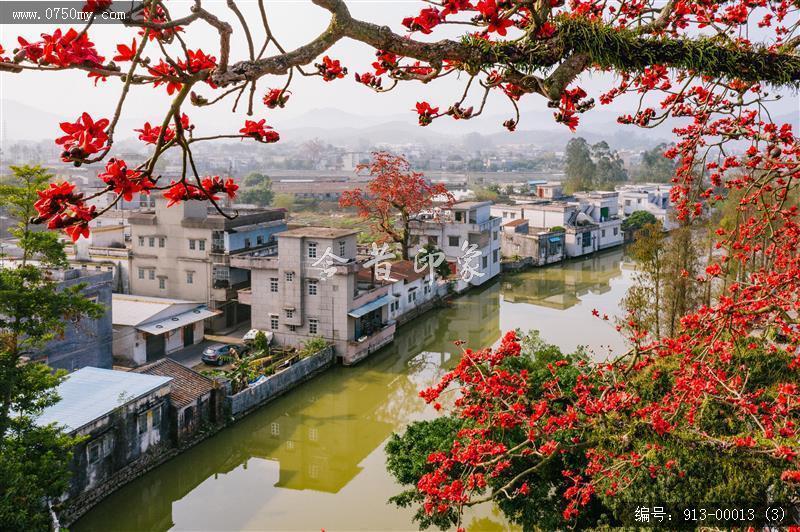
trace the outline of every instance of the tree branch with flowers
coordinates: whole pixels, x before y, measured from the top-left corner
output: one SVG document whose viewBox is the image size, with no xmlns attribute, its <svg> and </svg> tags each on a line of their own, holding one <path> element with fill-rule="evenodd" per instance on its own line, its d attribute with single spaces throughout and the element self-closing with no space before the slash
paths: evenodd
<svg viewBox="0 0 800 532">
<path fill-rule="evenodd" d="M 10 55 L 0 49 L 0 70 L 9 73 L 84 71 L 100 91 L 116 86 L 120 96 L 108 119 L 75 111 L 76 121 L 61 124 L 62 161 L 78 165 L 102 164 L 105 189 L 87 196 L 61 181 L 40 192 L 35 222 L 66 231 L 74 240 L 88 234 L 89 222 L 114 205 L 99 210 L 90 203 L 95 195 L 114 193 L 117 201 L 137 193 L 164 195 L 170 202 L 207 201 L 227 216 L 217 202 L 223 196 L 234 197 L 238 187 L 231 178 L 200 175 L 192 155 L 197 143 L 228 139 L 270 143 L 280 139 L 261 116 L 289 105 L 294 76 L 317 76 L 327 83 L 344 83 L 349 70 L 365 89 L 384 93 L 401 83 L 431 84 L 446 76 L 459 76 L 465 88 L 446 102 L 410 101 L 421 126 L 443 119 L 469 120 L 482 114 L 491 92 L 504 95 L 510 115 L 504 124 L 511 132 L 519 125 L 519 101 L 535 96 L 554 109 L 554 120 L 575 130 L 581 114 L 615 101 L 635 101 L 618 122 L 631 127 L 654 128 L 671 121 L 676 142 L 663 154 L 676 162 L 672 196 L 681 220 L 693 220 L 735 198 L 735 223 L 718 229 L 715 258 L 694 282 L 714 287 L 715 298 L 683 316 L 677 333 L 656 339 L 632 320 L 620 326 L 631 342 L 632 350 L 607 363 L 584 362 L 574 383 L 564 384 L 559 372 L 576 371 L 578 360 L 555 365 L 545 387 L 530 394 L 530 374 L 506 362 L 517 358 L 516 339 L 507 336 L 499 350 L 466 351 L 458 370 L 424 398 L 434 402 L 449 384 L 456 386 L 462 397 L 454 410 L 471 425 L 431 460 L 434 468 L 417 485 L 426 515 L 460 516 L 464 508 L 487 497 L 481 478 L 512 469 L 516 474 L 488 496 L 493 501 L 524 500 L 537 471 L 523 466 L 567 449 L 576 459 L 560 471 L 570 485 L 562 491 L 565 520 L 574 520 L 598 498 L 621 497 L 634 483 L 693 473 L 679 453 L 665 461 L 664 449 L 709 449 L 745 464 L 756 459 L 767 465 L 772 491 L 796 490 L 800 472 L 797 462 L 800 347 L 800 233 L 798 199 L 800 145 L 790 124 L 777 123 L 771 114 L 782 91 L 796 89 L 800 80 L 800 7 L 791 0 L 724 0 L 719 2 L 632 0 L 446 0 L 427 2 L 398 25 L 402 32 L 352 17 L 344 0 L 313 0 L 331 16 L 326 30 L 290 51 L 270 25 L 267 4 L 258 0 L 260 29 L 243 15 L 234 0 L 210 8 L 200 0 L 180 14 L 159 0 L 146 0 L 125 23 L 130 29 L 110 61 L 91 38 L 93 19 L 81 30 L 58 30 L 31 41 L 21 36 Z M 113 155 L 120 115 L 134 85 L 165 91 L 173 99 L 160 116 L 136 131 L 151 153 L 144 161 L 124 161 Z M 226 104 L 249 115 L 238 132 L 198 132 L 190 120 L 190 108 Z M 365 68 L 328 55 L 332 46 L 345 38 L 373 46 L 377 60 Z M 180 153 L 181 175 L 162 177 L 156 163 L 168 151 Z M 209 25 L 218 37 L 213 51 L 192 44 L 192 28 Z M 583 75 L 610 74 L 607 88 L 593 96 L 578 84 Z M 431 34 L 446 26 L 465 29 L 460 38 L 432 40 Z M 235 32 L 247 42 L 247 56 L 233 58 L 230 44 Z M 109 0 L 90 0 L 84 9 L 96 14 L 109 7 Z M 511 446 L 496 439 L 507 428 L 516 430 Z M 221 10 L 232 15 L 234 25 L 220 18 Z"/>
</svg>

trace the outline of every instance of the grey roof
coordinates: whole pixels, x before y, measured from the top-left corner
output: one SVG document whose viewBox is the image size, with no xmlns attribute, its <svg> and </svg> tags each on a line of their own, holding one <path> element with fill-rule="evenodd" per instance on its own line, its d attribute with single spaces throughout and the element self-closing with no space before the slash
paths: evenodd
<svg viewBox="0 0 800 532">
<path fill-rule="evenodd" d="M 461 202 L 458 202 L 451 205 L 450 209 L 471 209 L 479 207 L 488 205 L 492 205 L 494 203 L 491 201 L 465 201 Z"/>
<path fill-rule="evenodd" d="M 36 423 L 43 426 L 54 423 L 64 427 L 68 431 L 73 432 L 103 417 L 117 408 L 167 385 L 172 379 L 167 377 L 89 367 L 85 367 L 69 375 L 56 389 L 61 401 L 49 407 L 37 418 Z"/>
<path fill-rule="evenodd" d="M 340 238 L 351 235 L 358 234 L 357 230 L 323 227 L 307 226 L 290 229 L 282 232 L 276 233 L 276 237 L 294 237 L 301 238 L 305 237 L 316 238 Z"/>
</svg>

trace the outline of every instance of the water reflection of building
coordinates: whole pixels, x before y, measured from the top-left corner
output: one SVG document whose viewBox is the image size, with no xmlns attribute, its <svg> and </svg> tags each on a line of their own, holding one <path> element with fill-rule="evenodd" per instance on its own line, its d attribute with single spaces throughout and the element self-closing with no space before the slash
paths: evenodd
<svg viewBox="0 0 800 532">
<path fill-rule="evenodd" d="M 460 338 L 475 348 L 492 345 L 499 337 L 499 284 L 493 283 L 453 302 L 449 307 L 433 311 L 399 328 L 394 342 L 357 366 L 347 368 L 337 367 L 239 421 L 230 427 L 119 490 L 74 525 L 75 530 L 131 529 L 140 530 L 166 530 L 173 527 L 173 506 L 176 501 L 209 492 L 205 488 L 218 481 L 213 493 L 229 493 L 221 500 L 192 502 L 199 507 L 207 503 L 225 507 L 231 517 L 230 528 L 237 528 L 260 509 L 249 506 L 232 476 L 227 480 L 218 476 L 242 471 L 255 461 L 268 461 L 267 468 L 275 467 L 277 474 L 264 477 L 261 500 L 265 506 L 271 497 L 270 486 L 287 489 L 339 493 L 362 469 L 361 463 L 392 433 L 414 419 L 420 419 L 426 406 L 418 396 L 419 389 L 434 384 L 443 372 L 454 367 L 459 359 L 460 349 L 452 343 Z"/>
<path fill-rule="evenodd" d="M 555 266 L 536 269 L 503 278 L 501 290 L 504 301 L 513 303 L 522 302 L 544 307 L 563 310 L 579 304 L 582 296 L 588 293 L 603 294 L 610 290 L 610 281 L 622 275 L 620 266 L 623 256 L 623 249 L 617 249 L 577 259 Z"/>
</svg>

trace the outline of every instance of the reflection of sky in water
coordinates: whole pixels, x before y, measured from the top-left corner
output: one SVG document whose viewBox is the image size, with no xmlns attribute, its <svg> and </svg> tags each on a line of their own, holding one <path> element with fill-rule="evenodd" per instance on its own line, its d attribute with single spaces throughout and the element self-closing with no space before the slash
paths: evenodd
<svg viewBox="0 0 800 532">
<path fill-rule="evenodd" d="M 394 343 L 353 368 L 336 367 L 283 396 L 141 478 L 118 490 L 72 527 L 75 531 L 98 530 L 322 530 L 413 530 L 410 511 L 386 504 L 387 499 L 400 491 L 385 471 L 384 444 L 392 432 L 400 430 L 410 421 L 433 417 L 436 413 L 418 397 L 419 390 L 432 385 L 459 361 L 460 349 L 452 343 L 459 338 L 475 349 L 493 344 L 505 330 L 539 328 L 545 340 L 571 350 L 578 344 L 611 345 L 620 350 L 622 345 L 610 323 L 591 317 L 592 307 L 611 315 L 618 313 L 618 303 L 630 281 L 629 273 L 620 270 L 621 250 L 553 267 L 517 274 L 453 300 L 448 307 L 428 313 L 399 328 Z M 478 529 L 504 529 L 503 521 L 489 505 L 476 507 L 464 521 Z"/>
</svg>

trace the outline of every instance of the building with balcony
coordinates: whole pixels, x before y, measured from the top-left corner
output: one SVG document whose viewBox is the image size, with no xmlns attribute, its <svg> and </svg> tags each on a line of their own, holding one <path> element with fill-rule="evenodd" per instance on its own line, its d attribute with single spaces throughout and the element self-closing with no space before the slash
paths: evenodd
<svg viewBox="0 0 800 532">
<path fill-rule="evenodd" d="M 365 268 L 356 260 L 357 231 L 318 227 L 303 227 L 277 233 L 277 247 L 231 256 L 230 266 L 250 272 L 250 288 L 239 291 L 239 303 L 250 305 L 252 327 L 272 332 L 279 345 L 297 346 L 314 337 L 322 337 L 333 343 L 338 357 L 347 365 L 357 362 L 394 339 L 395 323 L 389 318 L 389 306 L 393 299 L 390 293 L 390 285 L 374 283 L 370 280 L 359 280 L 358 273 Z"/>
<path fill-rule="evenodd" d="M 158 197 L 154 210 L 144 210 L 130 214 L 131 248 L 130 293 L 138 295 L 178 299 L 205 303 L 210 310 L 220 312 L 208 320 L 209 328 L 216 331 L 228 329 L 249 318 L 249 306 L 240 304 L 237 299 L 238 290 L 250 286 L 249 270 L 231 266 L 231 257 L 274 247 L 276 234 L 286 229 L 285 211 L 281 209 L 241 209 L 233 219 L 223 216 L 205 202 L 187 201 L 167 208 L 166 200 Z"/>
<path fill-rule="evenodd" d="M 587 222 L 597 226 L 592 237 L 594 241 L 595 250 L 602 250 L 623 244 L 623 237 L 621 229 L 622 219 L 619 215 L 619 194 L 614 191 L 594 191 L 573 194 L 579 203 L 579 211 L 575 218 L 575 223 Z"/>
<path fill-rule="evenodd" d="M 620 186 L 617 190 L 619 197 L 619 207 L 621 214 L 626 217 L 637 211 L 646 211 L 654 215 L 661 223 L 665 230 L 670 230 L 676 227 L 677 223 L 673 215 L 673 205 L 670 198 L 672 185 L 666 184 L 649 184 L 645 183 Z"/>
<path fill-rule="evenodd" d="M 180 300 L 121 294 L 114 294 L 112 299 L 113 319 L 113 353 L 117 363 L 128 366 L 137 366 L 160 359 L 171 353 L 203 341 L 205 332 L 205 320 L 214 317 L 220 311 L 211 311 L 203 303 Z"/>
<path fill-rule="evenodd" d="M 530 227 L 528 220 L 521 218 L 503 223 L 501 237 L 501 251 L 503 257 L 516 260 L 529 258 L 528 264 L 535 266 L 541 266 L 562 261 L 565 257 L 565 229 L 547 229 Z"/>
<path fill-rule="evenodd" d="M 500 230 L 501 218 L 491 215 L 491 201 L 478 202 L 457 202 L 448 208 L 437 209 L 430 213 L 424 213 L 410 223 L 411 239 L 411 254 L 415 255 L 423 247 L 429 244 L 443 251 L 448 262 L 455 264 L 455 273 L 458 278 L 456 290 L 460 291 L 471 285 L 475 286 L 480 285 L 492 279 L 500 273 Z M 468 282 L 463 281 L 462 275 L 467 267 L 473 268 L 476 273 Z M 472 259 L 466 260 L 467 250 L 474 245 L 477 253 Z"/>
<path fill-rule="evenodd" d="M 511 205 L 499 204 L 491 206 L 492 215 L 502 218 L 503 224 L 522 219 L 527 220 L 530 228 L 538 228 L 537 232 L 548 231 L 564 231 L 564 250 L 567 257 L 575 257 L 623 244 L 617 192 L 606 192 L 600 191 L 579 193 L 561 200 L 539 200 Z"/>
<path fill-rule="evenodd" d="M 65 252 L 69 262 L 72 267 L 95 272 L 107 271 L 113 274 L 112 288 L 115 293 L 130 293 L 130 277 L 131 251 L 128 245 L 126 234 L 128 229 L 123 223 L 112 223 L 110 224 L 92 226 L 89 237 L 80 239 L 74 243 L 70 241 L 65 244 Z"/>
</svg>

